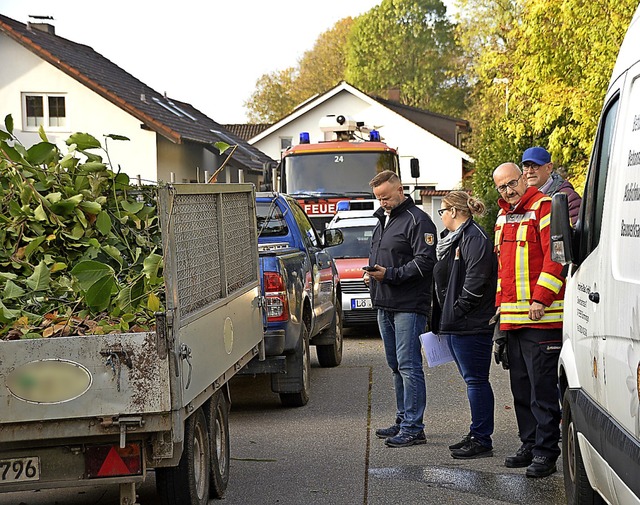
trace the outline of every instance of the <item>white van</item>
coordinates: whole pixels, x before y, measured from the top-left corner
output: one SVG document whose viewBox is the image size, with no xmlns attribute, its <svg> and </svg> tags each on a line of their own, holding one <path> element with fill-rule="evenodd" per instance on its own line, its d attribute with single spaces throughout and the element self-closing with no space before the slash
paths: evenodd
<svg viewBox="0 0 640 505">
<path fill-rule="evenodd" d="M 569 265 L 564 310 L 563 344 L 559 364 L 560 389 L 563 395 L 562 445 L 564 476 L 567 500 L 571 504 L 601 503 L 622 504 L 640 504 L 640 7 L 636 12 L 620 50 L 606 96 L 591 158 L 579 221 L 574 231 L 569 228 L 565 195 L 554 195 L 552 213 L 552 255 L 555 261 Z"/>
</svg>

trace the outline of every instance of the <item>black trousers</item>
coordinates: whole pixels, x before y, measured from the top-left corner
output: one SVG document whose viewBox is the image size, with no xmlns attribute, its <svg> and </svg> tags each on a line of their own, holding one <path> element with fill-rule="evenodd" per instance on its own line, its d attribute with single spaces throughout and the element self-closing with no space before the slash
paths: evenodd
<svg viewBox="0 0 640 505">
<path fill-rule="evenodd" d="M 562 340 L 562 329 L 545 329 L 523 328 L 508 332 L 508 349 L 510 381 L 519 433 L 522 444 L 532 449 L 533 455 L 557 458 L 560 454 L 559 444 L 561 411 L 559 401 L 557 368 Z"/>
</svg>

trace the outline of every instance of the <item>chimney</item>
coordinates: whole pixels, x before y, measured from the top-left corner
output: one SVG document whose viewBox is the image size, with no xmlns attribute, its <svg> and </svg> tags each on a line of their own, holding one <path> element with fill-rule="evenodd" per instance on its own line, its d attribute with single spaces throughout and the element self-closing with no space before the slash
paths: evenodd
<svg viewBox="0 0 640 505">
<path fill-rule="evenodd" d="M 396 87 L 389 88 L 387 93 L 388 99 L 388 100 L 398 102 L 400 102 L 400 88 L 396 86 Z"/>
<path fill-rule="evenodd" d="M 27 24 L 27 29 L 31 31 L 38 30 L 51 35 L 55 35 L 55 28 L 52 24 L 41 21 L 44 20 L 53 20 L 52 16 L 29 15 L 30 19 L 31 18 L 39 20 L 35 22 L 29 21 Z"/>
</svg>

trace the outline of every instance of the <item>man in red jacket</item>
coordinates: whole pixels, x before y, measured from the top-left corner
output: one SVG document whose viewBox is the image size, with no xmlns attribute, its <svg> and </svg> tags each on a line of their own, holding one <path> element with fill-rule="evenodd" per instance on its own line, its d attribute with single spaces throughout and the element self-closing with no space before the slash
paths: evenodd
<svg viewBox="0 0 640 505">
<path fill-rule="evenodd" d="M 551 199 L 533 186 L 528 187 L 524 175 L 515 163 L 505 163 L 495 169 L 493 176 L 500 198 L 498 202 L 500 208 L 495 229 L 495 246 L 498 257 L 498 281 L 496 304 L 500 312 L 500 329 L 507 331 L 510 380 L 519 432 L 522 445 L 516 454 L 505 459 L 505 465 L 512 468 L 525 467 L 527 477 L 546 477 L 556 471 L 556 461 L 560 453 L 559 442 L 560 410 L 557 385 L 557 367 L 562 338 L 562 324 L 564 289 L 563 266 L 551 260 L 549 247 Z"/>
</svg>

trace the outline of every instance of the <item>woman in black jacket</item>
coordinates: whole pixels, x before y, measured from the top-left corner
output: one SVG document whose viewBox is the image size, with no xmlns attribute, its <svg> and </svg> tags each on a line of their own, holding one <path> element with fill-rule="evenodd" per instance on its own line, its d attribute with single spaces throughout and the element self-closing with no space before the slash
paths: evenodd
<svg viewBox="0 0 640 505">
<path fill-rule="evenodd" d="M 453 357 L 466 384 L 471 413 L 470 432 L 459 442 L 449 446 L 453 459 L 468 459 L 492 456 L 492 437 L 494 426 L 494 397 L 489 378 L 492 350 L 492 340 L 493 328 L 489 320 L 495 313 L 495 299 L 497 276 L 497 265 L 492 242 L 487 234 L 473 219 L 473 215 L 485 214 L 485 204 L 462 191 L 453 191 L 443 198 L 441 208 L 438 212 L 446 229 L 437 244 L 436 252 L 438 261 L 433 271 L 436 296 L 434 304 L 434 331 L 447 337 Z"/>
</svg>

